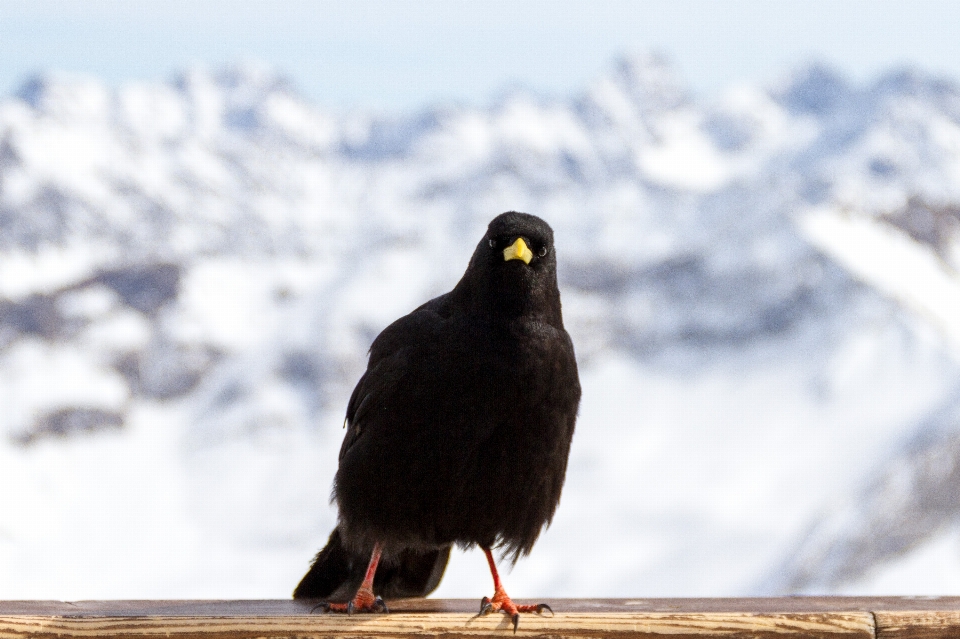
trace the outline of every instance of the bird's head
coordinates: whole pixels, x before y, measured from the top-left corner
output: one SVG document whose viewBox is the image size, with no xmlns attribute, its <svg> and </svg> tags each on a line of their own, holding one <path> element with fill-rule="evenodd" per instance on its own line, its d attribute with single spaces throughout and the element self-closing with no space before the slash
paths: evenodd
<svg viewBox="0 0 960 639">
<path fill-rule="evenodd" d="M 516 212 L 506 212 L 491 220 L 486 233 L 477 246 L 462 283 L 474 291 L 473 296 L 489 311 L 499 315 L 510 316 L 522 314 L 536 314 L 555 315 L 559 322 L 560 306 L 557 282 L 553 231 L 545 221 L 533 215 Z"/>
</svg>

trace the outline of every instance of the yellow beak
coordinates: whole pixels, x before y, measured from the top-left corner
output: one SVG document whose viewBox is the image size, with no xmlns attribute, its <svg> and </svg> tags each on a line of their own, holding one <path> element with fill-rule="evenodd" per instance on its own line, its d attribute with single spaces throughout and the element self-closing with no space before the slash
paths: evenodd
<svg viewBox="0 0 960 639">
<path fill-rule="evenodd" d="M 518 238 L 512 245 L 503 250 L 504 261 L 509 261 L 515 259 L 521 259 L 525 264 L 529 264 L 533 257 L 533 253 L 527 246 L 522 238 Z"/>
</svg>

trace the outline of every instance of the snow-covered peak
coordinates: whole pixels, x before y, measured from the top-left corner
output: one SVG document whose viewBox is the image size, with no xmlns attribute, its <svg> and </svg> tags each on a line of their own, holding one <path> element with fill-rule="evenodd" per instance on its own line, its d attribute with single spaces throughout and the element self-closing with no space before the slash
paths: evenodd
<svg viewBox="0 0 960 639">
<path fill-rule="evenodd" d="M 689 93 L 676 70 L 667 59 L 659 55 L 646 53 L 621 58 L 614 62 L 610 71 L 593 83 L 587 94 L 587 101 L 614 116 L 623 115 L 626 108 L 648 115 L 679 108 L 689 103 Z"/>
<path fill-rule="evenodd" d="M 813 63 L 790 75 L 787 80 L 782 82 L 781 86 L 774 89 L 774 93 L 785 107 L 798 114 L 809 114 L 821 117 L 827 116 L 848 105 L 850 100 L 856 96 L 859 90 L 834 68 L 822 63 Z"/>
<path fill-rule="evenodd" d="M 112 91 L 103 83 L 94 77 L 76 74 L 54 73 L 53 72 L 35 76 L 25 81 L 16 94 L 39 114 L 65 122 L 81 122 L 86 123 L 106 121 L 112 117 L 113 97 Z"/>
<path fill-rule="evenodd" d="M 951 112 L 956 116 L 960 114 L 960 83 L 955 79 L 931 74 L 913 67 L 907 67 L 883 73 L 870 88 L 870 92 L 879 97 L 910 97 L 935 104 L 938 108 Z"/>
<path fill-rule="evenodd" d="M 181 94 L 190 108 L 198 134 L 209 133 L 220 128 L 250 133 L 267 128 L 272 124 L 269 104 L 278 102 L 306 104 L 296 94 L 290 81 L 268 67 L 252 63 L 234 65 L 214 72 L 196 67 L 177 76 L 172 83 Z"/>
<path fill-rule="evenodd" d="M 849 493 L 952 392 L 957 368 L 948 351 L 956 265 L 960 263 L 960 129 L 954 85 L 918 74 L 892 75 L 862 87 L 821 66 L 807 67 L 774 86 L 736 86 L 708 105 L 693 99 L 669 64 L 654 55 L 621 59 L 577 96 L 552 98 L 516 90 L 483 107 L 440 105 L 393 116 L 327 113 L 306 101 L 274 71 L 248 64 L 221 71 L 190 69 L 171 82 L 129 84 L 114 90 L 88 78 L 42 75 L 0 104 L 0 389 L 0 468 L 15 474 L 24 495 L 72 504 L 77 490 L 104 496 L 103 511 L 125 502 L 125 539 L 148 539 L 146 556 L 184 556 L 191 567 L 145 566 L 173 580 L 129 590 L 83 590 L 91 570 L 63 560 L 61 529 L 80 543 L 101 539 L 105 512 L 70 511 L 57 526 L 36 517 L 25 501 L 0 520 L 0 559 L 33 575 L 56 575 L 75 589 L 41 596 L 285 596 L 335 517 L 325 507 L 345 403 L 373 337 L 390 321 L 454 286 L 491 217 L 511 208 L 541 215 L 555 228 L 565 322 L 574 337 L 586 391 L 561 514 L 534 554 L 545 562 L 514 576 L 538 595 L 615 594 L 587 588 L 643 586 L 645 594 L 743 594 L 778 565 L 836 493 Z M 45 468 L 84 458 L 71 481 L 49 487 Z M 590 582 L 593 568 L 568 562 L 571 542 L 585 548 L 584 561 L 604 567 L 608 582 Z M 170 523 L 185 534 L 172 551 L 165 546 Z M 141 479 L 140 457 L 155 460 L 154 479 Z M 233 578 L 238 556 L 252 559 L 243 579 Z M 865 256 L 854 231 L 877 240 Z M 468 593 L 452 574 L 447 596 Z M 813 207 L 842 217 L 806 217 Z M 111 536 L 99 558 L 119 546 Z M 617 563 L 601 554 L 618 548 Z"/>
</svg>

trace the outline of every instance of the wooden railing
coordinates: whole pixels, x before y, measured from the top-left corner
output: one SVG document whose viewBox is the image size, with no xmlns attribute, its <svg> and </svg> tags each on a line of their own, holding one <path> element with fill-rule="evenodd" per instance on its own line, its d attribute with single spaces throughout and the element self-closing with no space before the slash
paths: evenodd
<svg viewBox="0 0 960 639">
<path fill-rule="evenodd" d="M 480 602 L 463 600 L 408 599 L 389 602 L 391 614 L 351 616 L 313 612 L 311 603 L 288 601 L 0 601 L 0 637 L 175 637 L 179 638 L 330 637 L 511 637 L 514 629 L 501 613 L 473 619 Z M 517 636 L 652 638 L 806 638 L 911 639 L 960 638 L 960 597 L 906 598 L 789 597 L 783 598 L 704 599 L 547 599 L 556 615 L 523 614 Z"/>
</svg>

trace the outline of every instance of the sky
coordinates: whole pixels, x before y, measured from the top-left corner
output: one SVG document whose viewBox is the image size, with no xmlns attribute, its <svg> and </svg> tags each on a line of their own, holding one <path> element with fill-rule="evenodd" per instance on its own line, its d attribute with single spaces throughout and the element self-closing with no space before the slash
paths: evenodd
<svg viewBox="0 0 960 639">
<path fill-rule="evenodd" d="M 892 67 L 908 65 L 960 79 L 960 3 L 951 1 L 767 0 L 636 0 L 504 0 L 353 0 L 321 1 L 291 0 L 0 0 L 0 94 L 14 93 L 26 77 L 47 69 L 92 74 L 115 86 L 125 82 L 165 80 L 189 66 L 215 67 L 239 61 L 261 61 L 289 77 L 301 93 L 325 109 L 399 111 L 441 101 L 481 105 L 517 84 L 551 96 L 575 94 L 624 53 L 655 51 L 671 60 L 694 92 L 707 98 L 733 83 L 770 81 L 809 61 L 827 62 L 857 81 L 865 81 Z"/>
</svg>

